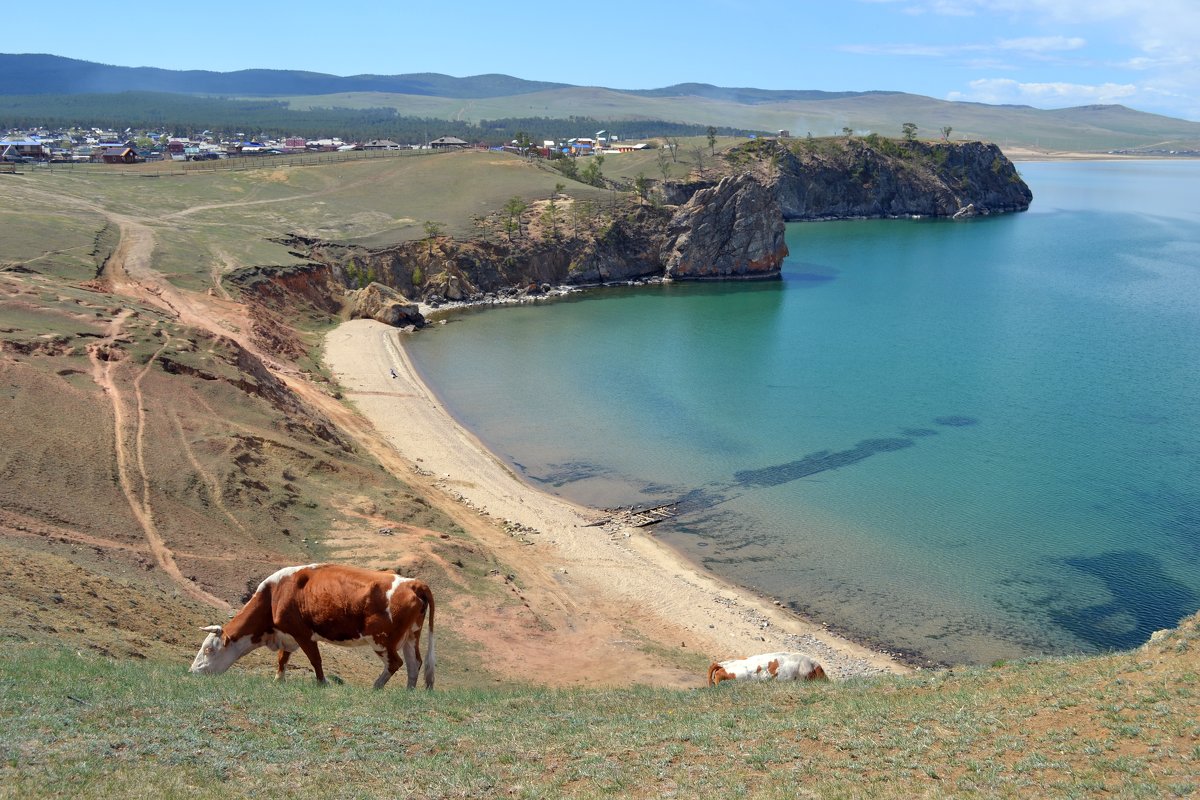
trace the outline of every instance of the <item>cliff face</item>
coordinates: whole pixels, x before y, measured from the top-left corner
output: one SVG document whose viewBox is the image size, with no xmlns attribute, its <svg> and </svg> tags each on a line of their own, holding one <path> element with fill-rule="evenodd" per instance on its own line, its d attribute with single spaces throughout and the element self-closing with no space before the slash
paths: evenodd
<svg viewBox="0 0 1200 800">
<path fill-rule="evenodd" d="M 782 263 L 788 252 L 785 242 L 785 228 L 778 197 L 753 174 L 748 172 L 723 179 L 714 187 L 697 191 L 670 220 L 665 237 L 669 244 L 664 261 L 664 276 L 673 279 L 720 279 L 777 277 Z"/>
<path fill-rule="evenodd" d="M 744 148 L 740 156 L 741 164 L 768 162 L 785 220 L 802 220 L 913 216 L 950 217 L 972 204 L 976 215 L 1027 210 L 1033 194 L 996 145 L 976 142 L 959 144 L 895 141 L 872 136 L 862 140 L 792 140 L 785 142 L 764 141 L 756 147 Z"/>
<path fill-rule="evenodd" d="M 287 240 L 295 255 L 313 261 L 309 266 L 247 270 L 233 280 L 272 306 L 286 297 L 328 314 L 360 301 L 352 312 L 420 325 L 407 300 L 421 300 L 435 307 L 447 302 L 480 302 L 540 294 L 552 286 L 582 286 L 649 278 L 700 280 L 777 277 L 787 251 L 784 220 L 920 216 L 960 218 L 1027 209 L 1033 195 L 996 145 L 911 142 L 868 136 L 863 139 L 755 140 L 725 154 L 720 167 L 705 180 L 659 185 L 655 204 L 642 203 L 631 196 L 602 208 L 573 208 L 570 197 L 532 203 L 516 226 L 496 223 L 473 240 L 458 241 L 443 237 L 373 250 L 297 237 Z M 374 283 L 383 285 L 357 296 L 353 291 Z M 380 293 L 383 286 L 399 295 Z"/>
</svg>

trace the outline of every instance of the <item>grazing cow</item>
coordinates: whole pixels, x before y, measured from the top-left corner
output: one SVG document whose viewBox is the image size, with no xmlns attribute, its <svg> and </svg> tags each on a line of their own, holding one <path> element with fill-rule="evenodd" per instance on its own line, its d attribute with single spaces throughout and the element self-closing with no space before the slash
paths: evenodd
<svg viewBox="0 0 1200 800">
<path fill-rule="evenodd" d="M 747 658 L 714 663 L 708 668 L 708 686 L 715 686 L 724 680 L 829 680 L 820 664 L 810 657 L 802 653 L 788 652 L 777 652 L 752 656 Z"/>
<path fill-rule="evenodd" d="M 424 664 L 425 687 L 431 690 L 434 680 L 435 655 L 434 630 L 434 598 L 426 583 L 392 573 L 336 564 L 314 564 L 282 568 L 261 582 L 251 600 L 224 626 L 209 626 L 201 629 L 209 633 L 189 670 L 199 674 L 221 674 L 245 654 L 263 645 L 278 653 L 277 680 L 282 680 L 289 657 L 300 648 L 312 663 L 318 682 L 325 683 L 318 641 L 344 646 L 370 645 L 386 666 L 374 684 L 375 689 L 382 688 L 403 663 L 407 666 L 407 688 L 414 689 L 422 661 L 419 649 L 420 633 L 428 611 L 429 629 L 428 651 Z"/>
</svg>

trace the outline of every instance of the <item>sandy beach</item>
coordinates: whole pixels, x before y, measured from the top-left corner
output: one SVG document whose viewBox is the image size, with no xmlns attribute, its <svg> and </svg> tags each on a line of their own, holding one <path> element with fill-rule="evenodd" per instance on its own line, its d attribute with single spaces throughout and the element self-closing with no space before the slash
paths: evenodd
<svg viewBox="0 0 1200 800">
<path fill-rule="evenodd" d="M 909 671 L 895 659 L 834 635 L 819 624 L 803 620 L 768 599 L 730 584 L 693 565 L 654 539 L 652 529 L 595 524 L 606 516 L 600 511 L 576 506 L 527 485 L 449 415 L 416 373 L 401 344 L 404 333 L 368 319 L 342 323 L 325 338 L 325 360 L 349 401 L 412 466 L 413 476 L 400 476 L 403 480 L 422 479 L 479 522 L 470 531 L 517 568 L 527 605 L 544 620 L 540 630 L 513 648 L 514 658 L 538 660 L 539 648 L 555 650 L 544 655 L 548 663 L 559 663 L 565 646 L 577 661 L 576 683 L 611 683 L 618 674 L 635 681 L 660 685 L 697 685 L 697 675 L 653 666 L 636 638 L 662 648 L 681 648 L 719 660 L 778 650 L 801 650 L 819 659 L 833 678 Z M 617 663 L 618 673 L 597 666 L 601 661 Z M 522 633 L 512 632 L 510 644 Z"/>
</svg>

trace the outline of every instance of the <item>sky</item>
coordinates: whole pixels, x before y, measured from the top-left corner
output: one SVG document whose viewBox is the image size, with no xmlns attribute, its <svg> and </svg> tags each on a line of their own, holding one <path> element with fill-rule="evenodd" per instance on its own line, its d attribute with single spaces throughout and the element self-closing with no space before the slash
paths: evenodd
<svg viewBox="0 0 1200 800">
<path fill-rule="evenodd" d="M 1041 108 L 1117 103 L 1141 110 L 1200 122 L 1200 0 L 791 0 L 692 0 L 688 2 L 548 3 L 338 3 L 302 1 L 205 4 L 155 4 L 99 13 L 92 1 L 58 0 L 45 20 L 0 26 L 0 52 L 51 54 L 115 65 L 227 71 L 251 68 L 296 69 L 340 75 L 434 72 L 460 77 L 491 73 L 584 86 L 645 90 L 693 81 L 729 87 L 839 91 L 895 90 L 950 100 L 1030 105 Z"/>
</svg>

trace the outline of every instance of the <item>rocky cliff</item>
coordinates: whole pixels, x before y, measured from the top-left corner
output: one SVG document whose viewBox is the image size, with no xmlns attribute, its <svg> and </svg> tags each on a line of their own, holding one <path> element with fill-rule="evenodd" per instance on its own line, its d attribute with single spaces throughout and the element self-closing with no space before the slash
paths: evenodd
<svg viewBox="0 0 1200 800">
<path fill-rule="evenodd" d="M 1027 209 L 1033 195 L 995 144 L 902 141 L 870 136 L 860 139 L 755 140 L 726 153 L 704 179 L 658 185 L 649 203 L 631 193 L 598 208 L 563 195 L 530 204 L 516 224 L 499 213 L 468 242 L 444 237 L 372 249 L 298 237 L 287 240 L 295 255 L 311 260 L 310 266 L 246 271 L 239 281 L 246 290 L 274 303 L 286 294 L 323 313 L 346 307 L 355 313 L 420 325 L 407 301 L 416 299 L 434 307 L 450 302 L 492 302 L 541 294 L 556 286 L 584 286 L 644 279 L 699 280 L 778 277 L 786 251 L 784 220 L 919 216 L 961 218 Z M 374 284 L 380 285 L 360 295 L 353 291 Z M 383 296 L 382 286 L 399 294 Z"/>
<path fill-rule="evenodd" d="M 673 279 L 721 279 L 777 277 L 787 251 L 784 222 L 777 196 L 752 173 L 746 172 L 724 179 L 714 187 L 697 191 L 671 218 L 666 231 L 666 241 L 670 243 L 663 262 L 664 276 Z"/>
<path fill-rule="evenodd" d="M 863 139 L 761 140 L 731 152 L 727 158 L 731 169 L 757 169 L 770 174 L 785 220 L 808 220 L 913 216 L 952 217 L 971 205 L 977 215 L 1027 210 L 1033 195 L 1014 167 L 996 145 L 976 142 L 950 144 L 895 140 L 870 135 Z"/>
</svg>

